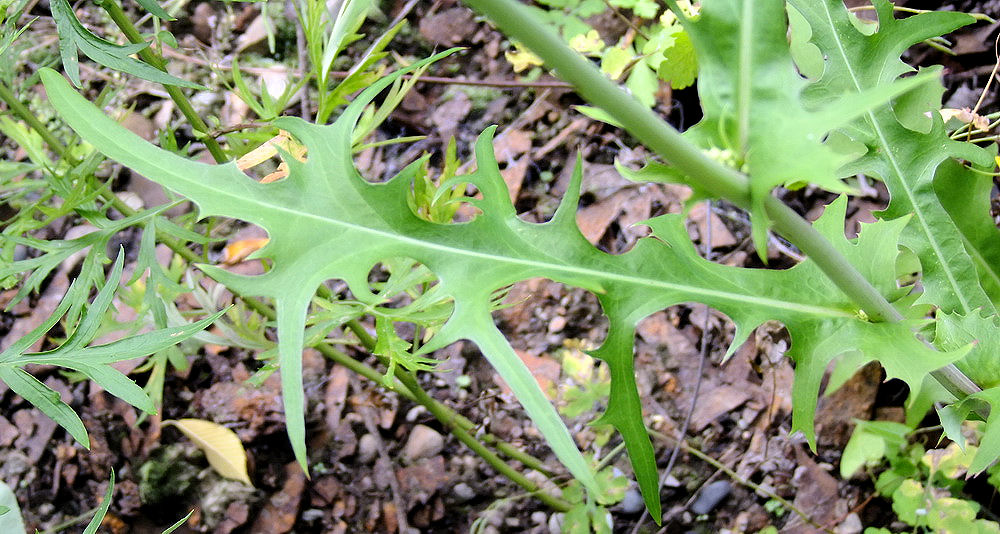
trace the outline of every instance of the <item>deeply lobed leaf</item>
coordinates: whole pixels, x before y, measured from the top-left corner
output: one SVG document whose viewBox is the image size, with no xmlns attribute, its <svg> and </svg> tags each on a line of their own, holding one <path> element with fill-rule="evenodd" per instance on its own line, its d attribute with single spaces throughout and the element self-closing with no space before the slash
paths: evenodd
<svg viewBox="0 0 1000 534">
<path fill-rule="evenodd" d="M 996 314 L 995 306 L 979 282 L 976 265 L 963 242 L 964 237 L 935 193 L 934 176 L 941 163 L 953 157 L 985 165 L 993 163 L 990 154 L 974 145 L 949 140 L 937 112 L 932 114 L 929 126 L 923 112 L 936 111 L 940 106 L 940 96 L 931 111 L 904 101 L 866 111 L 861 119 L 854 122 L 843 132 L 868 149 L 865 156 L 840 171 L 843 175 L 863 173 L 879 177 L 886 183 L 892 200 L 880 217 L 893 220 L 913 213 L 902 235 L 902 244 L 919 256 L 922 269 L 923 301 L 941 307 L 944 311 L 965 314 L 980 306 Z M 818 106 L 847 94 L 858 94 L 893 82 L 913 69 L 900 60 L 900 55 L 913 44 L 954 30 L 976 20 L 969 15 L 949 12 L 931 12 L 896 20 L 891 3 L 886 0 L 874 1 L 879 22 L 877 31 L 866 36 L 853 25 L 851 15 L 840 0 L 803 1 L 789 0 L 812 27 L 812 41 L 826 57 L 823 76 L 806 90 L 808 98 Z"/>
<path fill-rule="evenodd" d="M 314 125 L 295 118 L 281 118 L 276 124 L 308 147 L 308 161 L 287 160 L 290 173 L 285 180 L 267 184 L 251 181 L 232 164 L 216 166 L 194 162 L 154 147 L 113 122 L 81 97 L 54 71 L 41 72 L 51 101 L 72 128 L 105 154 L 196 202 L 202 216 L 229 216 L 257 224 L 267 230 L 271 241 L 256 255 L 271 259 L 274 267 L 263 276 L 239 276 L 211 266 L 201 267 L 211 276 L 244 294 L 271 297 L 276 303 L 282 385 L 289 434 L 297 459 L 305 464 L 304 402 L 301 379 L 303 329 L 310 300 L 317 286 L 331 277 L 345 280 L 358 300 L 377 305 L 381 299 L 368 289 L 370 267 L 389 257 L 409 257 L 423 264 L 439 278 L 439 290 L 455 300 L 455 310 L 445 325 L 416 355 L 423 355 L 462 338 L 474 341 L 513 390 L 560 459 L 592 492 L 598 485 L 551 404 L 493 322 L 490 312 L 493 292 L 510 284 L 531 277 L 544 277 L 596 293 L 611 324 L 608 336 L 594 355 L 608 363 L 612 380 L 609 406 L 601 421 L 614 425 L 624 437 L 648 509 L 659 518 L 658 484 L 653 450 L 646 433 L 632 365 L 635 325 L 648 315 L 672 304 L 699 301 L 725 312 L 737 324 L 733 351 L 762 321 L 777 320 L 786 324 L 793 341 L 791 356 L 797 361 L 794 425 L 812 439 L 812 416 L 822 377 L 829 363 L 844 354 L 851 365 L 878 358 L 891 376 L 899 377 L 918 390 L 925 375 L 962 355 L 934 352 L 912 336 L 909 324 L 873 324 L 864 319 L 853 304 L 809 261 L 785 271 L 743 269 L 715 264 L 699 258 L 677 214 L 646 221 L 654 235 L 617 257 L 600 252 L 584 239 L 574 221 L 582 173 L 578 164 L 571 185 L 552 220 L 540 225 L 519 220 L 494 160 L 490 128 L 476 143 L 477 172 L 455 179 L 476 185 L 483 198 L 468 200 L 483 212 L 469 223 L 440 225 L 415 216 L 408 204 L 408 194 L 418 167 L 412 165 L 384 184 L 367 183 L 357 172 L 351 158 L 351 135 L 364 106 L 403 72 L 390 75 L 362 94 L 333 125 Z M 844 199 L 832 205 L 816 225 L 892 301 L 903 295 L 893 277 L 897 241 L 906 219 L 867 226 L 856 242 L 844 238 Z"/>
</svg>

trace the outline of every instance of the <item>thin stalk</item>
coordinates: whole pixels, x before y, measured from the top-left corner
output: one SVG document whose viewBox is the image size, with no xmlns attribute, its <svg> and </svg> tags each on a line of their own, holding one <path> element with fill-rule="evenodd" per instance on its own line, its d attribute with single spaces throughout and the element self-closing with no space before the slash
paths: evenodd
<svg viewBox="0 0 1000 534">
<path fill-rule="evenodd" d="M 197 113 L 188 99 L 178 87 L 170 85 L 162 85 L 168 94 L 175 103 L 178 109 L 196 131 L 201 133 L 199 137 L 217 163 L 223 163 L 229 160 L 221 147 L 215 139 L 207 135 L 211 130 Z M 146 42 L 116 0 L 105 0 L 99 3 L 130 42 L 138 44 Z M 138 52 L 138 56 L 143 60 L 159 70 L 166 72 L 166 63 L 162 56 L 151 47 L 146 47 Z"/>
<path fill-rule="evenodd" d="M 21 102 L 10 88 L 0 81 L 0 100 L 4 101 L 13 112 L 29 126 L 36 131 L 39 135 L 59 157 L 69 160 L 72 164 L 77 161 L 71 158 L 64 144 Z"/>
<path fill-rule="evenodd" d="M 546 62 L 563 79 L 573 84 L 580 95 L 615 118 L 623 128 L 694 181 L 700 187 L 745 209 L 750 207 L 749 180 L 745 175 L 707 157 L 694 145 L 682 137 L 675 129 L 601 73 L 592 63 L 566 45 L 558 35 L 529 12 L 526 7 L 514 0 L 464 0 L 467 4 L 488 18 L 507 35 L 518 40 Z M 810 224 L 773 196 L 765 200 L 765 208 L 775 230 L 808 255 L 825 274 L 874 321 L 899 321 L 903 316 Z M 979 391 L 978 387 L 952 365 L 931 374 L 948 390 L 963 395 Z"/>
<path fill-rule="evenodd" d="M 433 400 L 418 384 L 416 378 L 413 374 L 404 373 L 397 376 L 404 384 L 414 392 L 419 402 L 427 407 L 436 418 L 447 426 L 452 434 L 486 461 L 493 468 L 520 486 L 552 509 L 562 512 L 567 512 L 573 507 L 570 503 L 543 490 L 517 470 L 509 465 L 487 448 L 458 424 L 448 413 L 438 410 L 443 406 Z"/>
<path fill-rule="evenodd" d="M 758 493 L 778 502 L 787 509 L 797 514 L 807 523 L 826 532 L 832 531 L 824 527 L 816 522 L 807 514 L 792 503 L 776 494 L 772 491 L 741 476 L 721 462 L 682 440 L 680 441 L 672 437 L 653 430 L 647 430 L 650 436 L 679 445 L 684 451 L 711 465 L 738 483 Z"/>
</svg>

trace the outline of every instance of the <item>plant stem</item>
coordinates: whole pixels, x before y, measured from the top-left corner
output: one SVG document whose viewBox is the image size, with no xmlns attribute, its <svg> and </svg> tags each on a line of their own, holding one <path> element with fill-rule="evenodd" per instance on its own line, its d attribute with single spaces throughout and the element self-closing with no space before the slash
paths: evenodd
<svg viewBox="0 0 1000 534">
<path fill-rule="evenodd" d="M 7 104 L 10 109 L 20 118 L 26 122 L 31 128 L 35 130 L 57 155 L 72 162 L 77 160 L 70 158 L 66 148 L 44 124 L 21 102 L 10 88 L 0 81 L 0 99 Z"/>
<path fill-rule="evenodd" d="M 800 516 L 807 523 L 826 532 L 833 532 L 829 529 L 824 527 L 816 522 L 808 515 L 790 502 L 764 487 L 748 479 L 744 478 L 721 462 L 684 441 L 680 441 L 672 437 L 653 430 L 648 430 L 649 435 L 658 439 L 679 445 L 684 451 L 706 462 L 725 474 L 738 483 L 758 493 L 778 502 L 784 507 Z"/>
<path fill-rule="evenodd" d="M 514 0 L 464 0 L 467 4 L 487 17 L 507 35 L 518 40 L 546 62 L 560 77 L 573 84 L 580 95 L 609 114 L 631 134 L 690 178 L 693 184 L 746 209 L 750 207 L 749 182 L 745 175 L 708 157 L 697 147 L 682 137 L 675 129 L 601 73 L 592 63 L 566 45 L 558 35 L 529 12 L 526 7 Z M 810 224 L 775 197 L 765 199 L 766 211 L 776 230 L 810 257 L 841 291 L 850 298 L 874 321 L 900 321 L 902 315 Z M 945 388 L 961 397 L 980 390 L 977 386 L 952 364 L 932 374 Z"/>
<path fill-rule="evenodd" d="M 415 375 L 408 373 L 396 374 L 405 385 L 415 393 L 418 402 L 425 405 L 437 419 L 446 425 L 451 433 L 490 464 L 497 471 L 516 483 L 551 508 L 558 511 L 565 512 L 570 510 L 572 505 L 561 498 L 551 495 L 540 488 L 521 473 L 509 465 L 488 449 L 454 420 L 450 414 L 439 410 L 444 406 L 432 399 L 418 384 Z"/>
<path fill-rule="evenodd" d="M 571 83 L 580 95 L 612 116 L 631 134 L 652 150 L 662 156 L 689 176 L 697 177 L 700 186 L 746 209 L 750 206 L 749 188 L 747 176 L 704 155 L 700 149 L 682 138 L 679 132 L 601 73 L 584 57 L 567 46 L 551 28 L 544 24 L 523 5 L 513 0 L 464 0 L 467 4 L 487 17 L 505 34 L 521 42 L 553 68 L 559 77 Z"/>
<path fill-rule="evenodd" d="M 162 85 L 168 94 L 175 103 L 178 109 L 184 116 L 195 131 L 217 163 L 225 163 L 228 158 L 221 147 L 215 139 L 207 135 L 211 130 L 197 113 L 188 99 L 178 87 L 170 85 Z M 142 43 L 146 42 L 116 0 L 105 0 L 99 3 L 131 43 Z M 166 61 L 151 47 L 146 47 L 138 52 L 138 56 L 143 60 L 159 70 L 166 72 Z"/>
</svg>

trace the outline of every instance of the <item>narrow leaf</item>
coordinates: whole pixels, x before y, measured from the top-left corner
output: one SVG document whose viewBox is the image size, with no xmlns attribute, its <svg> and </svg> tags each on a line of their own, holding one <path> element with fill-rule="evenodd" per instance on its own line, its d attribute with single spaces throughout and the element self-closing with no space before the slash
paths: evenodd
<svg viewBox="0 0 1000 534">
<path fill-rule="evenodd" d="M 7 534 L 25 534 L 26 530 L 20 508 L 16 497 L 11 488 L 0 480 L 0 507 L 7 509 L 0 517 L 0 532 Z"/>
<path fill-rule="evenodd" d="M 59 394 L 22 369 L 16 367 L 0 366 L 0 379 L 5 383 L 16 393 L 43 412 L 66 430 L 79 443 L 86 448 L 90 449 L 90 444 L 86 429 L 79 417 L 72 409 L 59 398 Z"/>
<path fill-rule="evenodd" d="M 74 84 L 79 87 L 80 83 L 77 50 L 81 51 L 89 58 L 106 67 L 133 75 L 152 82 L 196 89 L 206 89 L 202 85 L 180 79 L 130 56 L 147 47 L 149 43 L 118 45 L 102 39 L 91 32 L 80 23 L 67 0 L 52 0 L 50 6 L 52 15 L 56 22 L 60 53 L 67 75 Z"/>
<path fill-rule="evenodd" d="M 114 491 L 115 479 L 114 471 L 112 469 L 108 486 L 103 498 L 96 511 L 95 515 L 88 524 L 83 533 L 84 534 L 96 534 L 98 529 L 102 523 L 110 507 Z"/>
</svg>

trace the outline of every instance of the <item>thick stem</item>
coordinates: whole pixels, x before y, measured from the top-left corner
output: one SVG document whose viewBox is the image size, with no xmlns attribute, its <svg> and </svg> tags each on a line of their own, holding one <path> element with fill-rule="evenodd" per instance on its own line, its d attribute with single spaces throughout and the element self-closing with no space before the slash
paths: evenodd
<svg viewBox="0 0 1000 534">
<path fill-rule="evenodd" d="M 223 150 L 216 140 L 207 135 L 211 130 L 196 112 L 188 99 L 178 87 L 164 84 L 164 88 L 175 103 L 178 109 L 197 132 L 201 132 L 200 138 L 217 163 L 225 163 L 228 159 Z M 105 0 L 99 3 L 131 43 L 142 43 L 146 42 L 116 0 Z M 144 61 L 156 68 L 166 72 L 166 61 L 151 47 L 146 47 L 138 52 L 138 56 Z"/>
<path fill-rule="evenodd" d="M 507 35 L 521 42 L 542 59 L 563 79 L 572 83 L 580 95 L 609 114 L 627 131 L 690 178 L 696 185 L 745 209 L 750 205 L 748 180 L 746 176 L 711 159 L 652 111 L 640 103 L 602 73 L 589 61 L 566 45 L 554 31 L 531 14 L 526 7 L 514 0 L 464 0 L 467 4 L 487 17 Z M 767 213 L 774 223 L 774 228 L 810 257 L 823 272 L 874 321 L 898 321 L 903 317 L 833 246 L 806 221 L 773 196 L 764 201 Z M 952 364 L 932 374 L 945 388 L 961 397 L 980 389 Z"/>
<path fill-rule="evenodd" d="M 749 208 L 750 202 L 748 181 L 746 176 L 704 155 L 700 149 L 682 138 L 676 130 L 600 72 L 589 60 L 567 46 L 551 28 L 544 24 L 523 5 L 514 0 L 465 0 L 466 4 L 483 14 L 504 33 L 522 43 L 554 69 L 559 77 L 571 83 L 579 94 L 608 113 L 642 143 L 690 176 L 698 178 L 700 186 L 744 208 Z"/>
</svg>

